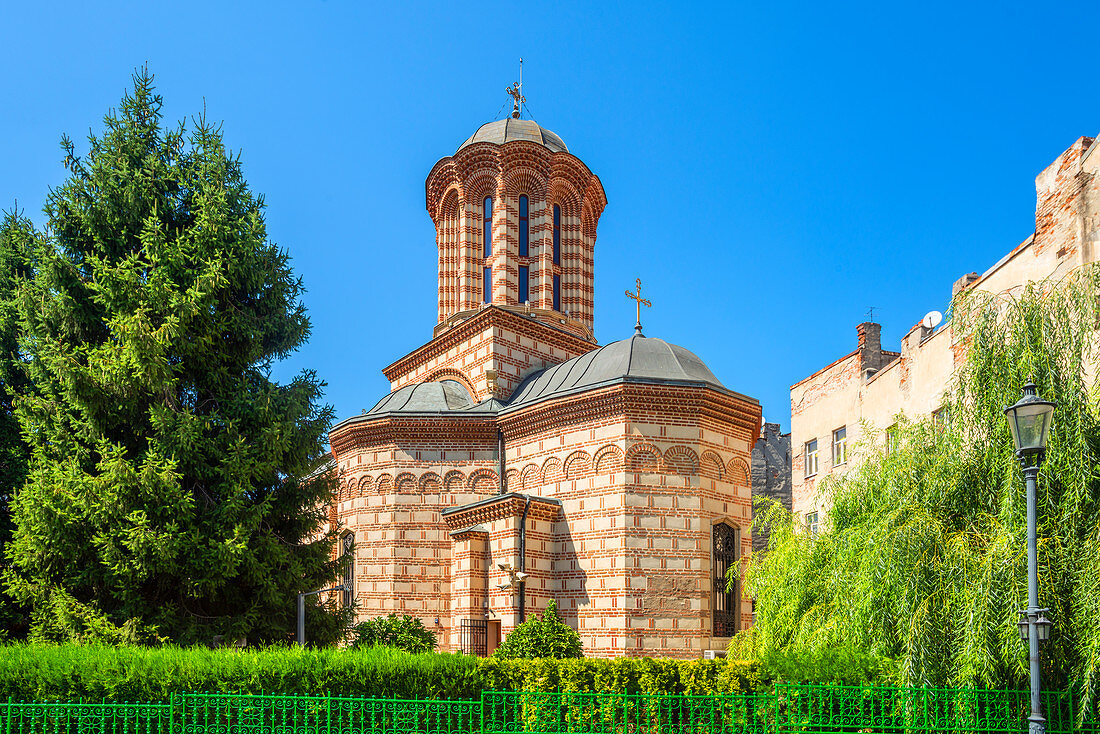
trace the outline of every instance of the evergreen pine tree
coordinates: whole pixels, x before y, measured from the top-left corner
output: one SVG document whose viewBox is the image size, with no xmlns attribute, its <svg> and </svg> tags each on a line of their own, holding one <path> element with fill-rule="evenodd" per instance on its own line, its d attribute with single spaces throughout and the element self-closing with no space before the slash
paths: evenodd
<svg viewBox="0 0 1100 734">
<path fill-rule="evenodd" d="M 291 638 L 294 633 L 296 593 L 332 584 L 338 573 L 333 534 L 320 532 L 333 487 L 330 473 L 313 471 L 322 462 L 332 409 L 319 403 L 324 385 L 308 370 L 283 386 L 270 379 L 270 367 L 306 341 L 310 326 L 287 255 L 266 237 L 263 199 L 249 191 L 238 156 L 227 154 L 220 129 L 201 118 L 166 129 L 162 126 L 161 101 L 148 72 L 140 71 L 117 111 L 107 113 L 102 136 L 90 135 L 88 156 L 80 158 L 68 137 L 62 141 L 69 178 L 47 198 L 48 231 L 36 240 L 35 275 L 17 290 L 30 391 L 15 410 L 32 448 L 28 481 L 13 501 L 14 537 L 8 547 L 7 589 L 32 609 L 32 639 L 64 640 L 209 642 L 215 635 L 257 643 Z M 314 619 L 310 635 L 336 627 Z"/>
</svg>

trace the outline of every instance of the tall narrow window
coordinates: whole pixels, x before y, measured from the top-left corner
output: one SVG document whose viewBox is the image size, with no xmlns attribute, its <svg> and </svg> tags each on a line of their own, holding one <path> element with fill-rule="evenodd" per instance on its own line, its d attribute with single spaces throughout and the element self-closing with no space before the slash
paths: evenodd
<svg viewBox="0 0 1100 734">
<path fill-rule="evenodd" d="M 811 513 L 807 513 L 805 519 L 807 532 L 811 538 L 817 537 L 820 528 L 819 513 L 815 511 Z"/>
<path fill-rule="evenodd" d="M 352 606 L 354 598 L 354 534 L 349 532 L 342 537 L 342 553 L 346 563 L 343 573 L 342 580 L 343 589 L 342 592 L 342 606 L 347 607 Z"/>
<path fill-rule="evenodd" d="M 842 427 L 833 431 L 833 463 L 835 467 L 846 463 L 847 459 L 847 455 L 846 446 L 847 442 L 846 435 L 846 427 Z"/>
<path fill-rule="evenodd" d="M 493 204 L 491 196 L 484 199 L 483 212 L 483 231 L 484 257 L 489 258 L 492 254 L 492 210 Z"/>
<path fill-rule="evenodd" d="M 818 447 L 817 440 L 814 439 L 805 443 L 804 448 L 804 477 L 810 477 L 816 475 L 819 469 L 818 460 Z"/>
<path fill-rule="evenodd" d="M 529 266 L 519 266 L 518 300 L 521 305 L 525 303 L 529 300 Z"/>
<path fill-rule="evenodd" d="M 553 278 L 552 305 L 553 310 L 557 311 L 561 311 L 560 292 L 560 275 L 554 275 Z"/>
<path fill-rule="evenodd" d="M 492 303 L 492 269 L 486 266 L 483 270 L 483 303 Z"/>
<path fill-rule="evenodd" d="M 529 257 L 529 228 L 528 197 L 522 194 L 519 198 L 519 257 Z"/>
<path fill-rule="evenodd" d="M 561 213 L 560 206 L 555 204 L 553 208 L 553 263 L 557 265 L 561 263 Z"/>
<path fill-rule="evenodd" d="M 713 635 L 717 637 L 731 637 L 740 629 L 740 608 L 741 588 L 740 579 L 735 571 L 733 581 L 729 580 L 730 571 L 740 562 L 740 535 L 737 529 L 726 523 L 721 523 L 714 526 L 713 531 L 714 604 Z"/>
</svg>

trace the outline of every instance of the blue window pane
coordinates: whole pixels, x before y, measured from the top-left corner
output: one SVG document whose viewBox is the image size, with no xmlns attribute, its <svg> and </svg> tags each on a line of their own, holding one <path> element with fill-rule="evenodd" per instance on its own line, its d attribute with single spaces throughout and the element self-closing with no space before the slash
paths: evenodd
<svg viewBox="0 0 1100 734">
<path fill-rule="evenodd" d="M 492 197 L 487 197 L 484 201 L 483 210 L 484 214 L 483 221 L 483 231 L 484 257 L 490 257 L 492 253 Z"/>
<path fill-rule="evenodd" d="M 488 303 L 492 303 L 492 268 L 486 267 L 483 271 L 483 302 Z"/>
<path fill-rule="evenodd" d="M 560 298 L 560 276 L 556 275 L 553 278 L 553 310 L 557 311 L 561 311 Z"/>
<path fill-rule="evenodd" d="M 560 264 L 561 222 L 561 213 L 559 205 L 554 205 L 553 210 L 553 264 Z"/>
<path fill-rule="evenodd" d="M 520 304 L 523 304 L 529 300 L 529 270 L 528 266 L 519 266 L 519 293 L 518 300 Z"/>
<path fill-rule="evenodd" d="M 528 197 L 524 195 L 519 197 L 519 256 L 524 257 L 529 257 L 529 228 L 528 205 Z"/>
</svg>

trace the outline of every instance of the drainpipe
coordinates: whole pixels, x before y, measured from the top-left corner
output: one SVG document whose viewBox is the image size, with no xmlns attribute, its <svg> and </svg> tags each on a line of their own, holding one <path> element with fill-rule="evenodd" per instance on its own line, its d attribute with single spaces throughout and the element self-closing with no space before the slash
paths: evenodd
<svg viewBox="0 0 1100 734">
<path fill-rule="evenodd" d="M 504 438 L 502 430 L 498 428 L 498 452 L 499 474 L 499 494 L 506 494 L 507 489 L 505 470 L 505 447 Z"/>
<path fill-rule="evenodd" d="M 520 528 L 519 547 L 519 572 L 526 572 L 526 525 L 531 499 L 529 494 L 526 499 L 522 516 Z M 518 587 L 519 597 L 519 623 L 525 622 L 525 580 L 521 580 Z"/>
</svg>

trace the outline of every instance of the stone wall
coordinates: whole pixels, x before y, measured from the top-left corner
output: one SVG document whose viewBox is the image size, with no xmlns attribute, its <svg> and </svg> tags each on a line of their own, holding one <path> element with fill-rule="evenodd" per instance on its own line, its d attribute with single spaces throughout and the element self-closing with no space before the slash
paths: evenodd
<svg viewBox="0 0 1100 734">
<path fill-rule="evenodd" d="M 780 425 L 776 423 L 764 423 L 759 438 L 753 448 L 751 466 L 753 499 L 764 497 L 777 501 L 789 511 L 792 510 L 791 449 L 791 433 L 780 433 Z M 768 530 L 754 525 L 752 539 L 752 549 L 754 554 L 766 549 L 769 535 Z"/>
</svg>

